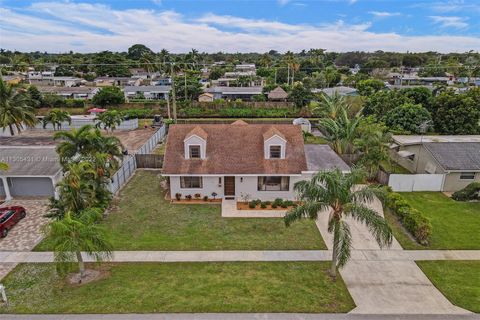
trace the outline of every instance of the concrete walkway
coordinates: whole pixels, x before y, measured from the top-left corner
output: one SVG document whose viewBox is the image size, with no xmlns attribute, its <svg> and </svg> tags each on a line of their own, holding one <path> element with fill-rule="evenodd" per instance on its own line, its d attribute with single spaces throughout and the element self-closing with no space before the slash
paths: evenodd
<svg viewBox="0 0 480 320">
<path fill-rule="evenodd" d="M 108 261 L 115 262 L 224 262 L 247 261 L 253 262 L 258 261 L 330 261 L 332 252 L 328 250 L 242 250 L 240 251 L 117 251 L 113 252 L 113 257 Z M 480 260 L 480 250 L 447 250 L 443 251 L 439 250 L 409 251 L 405 250 L 353 250 L 350 262 L 369 262 L 373 263 L 396 262 L 410 262 L 424 260 Z M 0 264 L 5 263 L 48 263 L 53 262 L 53 252 L 4 251 L 0 251 Z M 95 261 L 83 253 L 85 261 L 90 262 Z"/>
<path fill-rule="evenodd" d="M 452 258 L 458 255 L 473 258 L 478 258 L 476 253 L 470 252 L 463 253 L 430 251 L 426 252 L 418 251 L 404 251 L 398 242 L 394 239 L 391 247 L 382 251 L 366 226 L 350 218 L 345 218 L 351 229 L 353 248 L 359 252 L 364 252 L 369 257 L 363 260 L 354 258 L 349 261 L 345 267 L 340 270 L 343 279 L 357 307 L 350 313 L 369 314 L 465 314 L 470 312 L 451 304 L 431 282 L 413 260 L 442 260 L 441 258 Z M 331 251 L 333 243 L 332 234 L 327 232 L 329 213 L 319 214 L 317 225 L 327 246 Z M 369 206 L 383 216 L 383 209 L 380 201 L 374 200 Z"/>
</svg>

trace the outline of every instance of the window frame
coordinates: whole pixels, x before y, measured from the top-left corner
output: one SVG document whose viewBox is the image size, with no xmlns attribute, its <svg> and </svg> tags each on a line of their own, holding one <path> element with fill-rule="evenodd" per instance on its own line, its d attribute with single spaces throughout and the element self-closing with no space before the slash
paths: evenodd
<svg viewBox="0 0 480 320">
<path fill-rule="evenodd" d="M 282 159 L 282 146 L 280 145 L 270 145 L 269 148 L 269 158 L 272 159 Z M 272 154 L 272 148 L 279 148 L 278 153 L 278 157 L 273 157 Z M 278 151 L 274 151 L 275 154 Z"/>
<path fill-rule="evenodd" d="M 257 181 L 257 191 L 264 192 L 286 192 L 290 191 L 290 177 L 288 176 L 258 176 Z M 268 189 L 268 179 L 278 179 L 276 178 L 280 179 L 278 184 L 276 185 L 279 185 L 279 189 Z"/>
<path fill-rule="evenodd" d="M 203 177 L 199 176 L 181 176 L 180 179 L 180 188 L 183 189 L 202 189 L 203 187 Z M 198 186 L 196 186 L 197 184 L 194 185 L 194 180 L 192 179 L 198 179 Z"/>
<path fill-rule="evenodd" d="M 201 159 L 201 146 L 199 145 L 188 145 L 189 159 Z M 198 148 L 198 157 L 193 157 L 192 154 L 192 148 Z"/>
<path fill-rule="evenodd" d="M 467 172 L 460 172 L 460 176 L 459 179 L 462 180 L 474 180 L 476 176 L 476 172 L 471 172 L 465 171 Z M 467 177 L 464 176 L 469 176 Z"/>
</svg>

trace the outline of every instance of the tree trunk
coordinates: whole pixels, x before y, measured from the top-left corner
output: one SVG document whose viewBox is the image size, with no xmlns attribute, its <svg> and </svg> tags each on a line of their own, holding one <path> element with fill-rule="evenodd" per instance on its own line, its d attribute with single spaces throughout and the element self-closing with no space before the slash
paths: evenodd
<svg viewBox="0 0 480 320">
<path fill-rule="evenodd" d="M 14 136 L 14 132 L 13 127 L 10 123 L 9 128 L 11 136 Z"/>
<path fill-rule="evenodd" d="M 80 277 L 82 280 L 85 276 L 85 265 L 80 251 L 77 251 L 76 253 L 77 259 L 79 266 Z"/>
<path fill-rule="evenodd" d="M 334 227 L 334 240 L 332 254 L 332 260 L 331 265 L 330 274 L 334 281 L 336 280 L 337 258 L 337 255 L 338 249 L 337 245 L 338 241 L 338 233 L 336 229 L 339 227 L 336 224 Z"/>
</svg>

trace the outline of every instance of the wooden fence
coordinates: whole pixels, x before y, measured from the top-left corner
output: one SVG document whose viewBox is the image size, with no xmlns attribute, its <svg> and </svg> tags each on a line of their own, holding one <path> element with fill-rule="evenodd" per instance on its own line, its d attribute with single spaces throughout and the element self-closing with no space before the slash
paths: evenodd
<svg viewBox="0 0 480 320">
<path fill-rule="evenodd" d="M 164 157 L 163 155 L 151 154 L 136 154 L 135 157 L 137 168 L 147 168 L 158 169 L 162 168 L 163 164 Z"/>
</svg>

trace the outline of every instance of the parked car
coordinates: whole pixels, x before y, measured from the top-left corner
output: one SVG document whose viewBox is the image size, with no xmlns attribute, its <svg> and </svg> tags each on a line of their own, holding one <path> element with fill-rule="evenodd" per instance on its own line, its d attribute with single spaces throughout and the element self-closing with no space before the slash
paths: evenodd
<svg viewBox="0 0 480 320">
<path fill-rule="evenodd" d="M 13 206 L 9 207 L 0 208 L 0 237 L 6 237 L 10 229 L 22 219 L 26 217 L 26 211 L 24 207 L 20 206 Z"/>
</svg>

